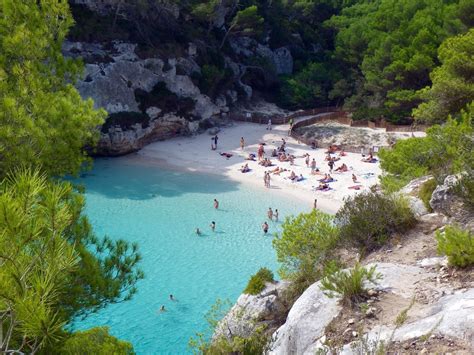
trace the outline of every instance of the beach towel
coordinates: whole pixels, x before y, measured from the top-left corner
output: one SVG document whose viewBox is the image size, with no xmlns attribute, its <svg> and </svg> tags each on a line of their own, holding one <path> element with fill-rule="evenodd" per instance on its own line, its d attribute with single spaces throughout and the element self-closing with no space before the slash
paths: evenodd
<svg viewBox="0 0 474 355">
<path fill-rule="evenodd" d="M 226 157 L 228 159 L 234 155 L 230 153 L 221 152 L 220 155 Z"/>
<path fill-rule="evenodd" d="M 374 158 L 369 161 L 365 161 L 365 160 L 362 162 L 371 163 L 375 163 L 379 160 L 375 158 Z"/>
<path fill-rule="evenodd" d="M 361 185 L 355 185 L 353 186 L 349 186 L 348 189 L 349 189 L 359 190 L 364 187 Z"/>
</svg>

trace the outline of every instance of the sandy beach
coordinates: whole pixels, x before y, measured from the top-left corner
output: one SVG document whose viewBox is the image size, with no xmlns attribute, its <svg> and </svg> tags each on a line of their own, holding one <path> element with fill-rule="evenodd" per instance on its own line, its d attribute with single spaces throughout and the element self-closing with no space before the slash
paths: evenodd
<svg viewBox="0 0 474 355">
<path fill-rule="evenodd" d="M 216 150 L 211 150 L 211 141 L 212 135 L 206 133 L 190 137 L 180 137 L 148 145 L 138 153 L 139 158 L 183 170 L 223 175 L 233 180 L 247 184 L 253 184 L 265 189 L 263 180 L 264 172 L 272 170 L 277 166 L 289 170 L 279 175 L 271 174 L 271 188 L 266 190 L 271 194 L 285 194 L 300 200 L 310 208 L 313 204 L 314 199 L 318 199 L 318 208 L 329 213 L 335 213 L 342 204 L 345 197 L 366 190 L 377 183 L 381 172 L 379 162 L 373 163 L 362 162 L 362 154 L 348 153 L 335 163 L 335 169 L 344 163 L 349 167 L 349 172 L 339 173 L 334 171 L 331 175 L 336 181 L 329 183 L 331 190 L 322 192 L 315 190 L 324 174 L 329 172 L 329 167 L 326 160 L 326 149 L 312 149 L 308 146 L 300 144 L 288 135 L 288 125 L 274 126 L 272 130 L 267 130 L 265 125 L 260 125 L 251 123 L 235 122 L 233 126 L 221 129 L 218 135 L 218 145 Z M 251 161 L 245 160 L 249 153 L 257 154 L 259 143 L 265 143 L 265 149 L 266 157 L 270 157 L 272 150 L 281 145 L 283 137 L 286 141 L 286 152 L 295 156 L 294 165 L 287 162 L 279 162 L 277 158 L 270 158 L 274 166 L 266 167 L 259 165 L 257 161 Z M 317 166 L 323 175 L 311 175 L 311 169 L 306 166 L 304 155 L 307 153 L 316 160 Z M 293 182 L 288 178 L 291 171 L 303 176 L 305 180 L 298 182 Z M 247 173 L 240 173 L 239 168 L 246 163 L 250 166 L 251 171 Z M 245 149 L 240 148 L 240 137 L 245 138 Z M 234 155 L 228 159 L 219 154 L 223 152 L 230 153 Z M 356 175 L 359 180 L 356 184 L 352 181 L 352 172 Z M 361 186 L 360 190 L 348 189 L 355 185 Z"/>
</svg>

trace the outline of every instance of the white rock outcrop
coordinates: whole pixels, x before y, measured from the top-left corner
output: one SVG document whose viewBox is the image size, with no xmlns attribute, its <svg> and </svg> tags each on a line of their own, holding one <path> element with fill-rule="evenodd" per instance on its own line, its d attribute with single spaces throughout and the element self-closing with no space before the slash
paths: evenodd
<svg viewBox="0 0 474 355">
<path fill-rule="evenodd" d="M 309 287 L 298 299 L 294 304 L 289 313 L 286 322 L 273 334 L 268 354 L 280 355 L 299 354 L 314 354 L 317 344 L 318 339 L 323 336 L 326 326 L 341 312 L 341 307 L 338 303 L 339 299 L 326 296 L 320 288 L 320 281 Z"/>
<path fill-rule="evenodd" d="M 248 337 L 252 334 L 257 327 L 264 324 L 271 325 L 273 320 L 280 314 L 284 314 L 286 310 L 282 298 L 282 292 L 288 287 L 288 282 L 268 283 L 266 287 L 260 294 L 256 295 L 242 294 L 235 304 L 217 326 L 213 336 L 214 339 L 223 336 L 229 338 L 233 336 Z"/>
<path fill-rule="evenodd" d="M 457 338 L 466 341 L 474 350 L 474 289 L 457 291 L 455 294 L 442 297 L 427 310 L 424 315 L 418 317 L 418 319 L 410 323 L 404 325 L 397 329 L 393 327 L 381 326 L 375 328 L 365 335 L 368 343 L 374 343 L 378 341 L 383 341 L 387 342 L 389 340 L 401 342 L 414 339 L 431 334 Z M 343 349 L 342 354 L 357 354 L 352 348 L 352 344 L 348 344 Z"/>
</svg>

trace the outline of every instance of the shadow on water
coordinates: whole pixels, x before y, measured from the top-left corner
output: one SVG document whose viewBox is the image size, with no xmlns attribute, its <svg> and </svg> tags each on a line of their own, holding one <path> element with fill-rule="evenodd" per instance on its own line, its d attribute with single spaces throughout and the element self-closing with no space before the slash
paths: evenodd
<svg viewBox="0 0 474 355">
<path fill-rule="evenodd" d="M 87 193 L 102 195 L 108 198 L 117 199 L 145 200 L 157 197 L 174 197 L 190 193 L 201 193 L 216 194 L 238 190 L 239 183 L 218 175 L 212 176 L 186 172 L 167 170 L 157 166 L 134 163 L 132 159 L 114 158 L 99 158 L 94 161 L 93 170 L 83 173 L 79 178 L 71 180 L 75 183 L 85 186 Z"/>
</svg>

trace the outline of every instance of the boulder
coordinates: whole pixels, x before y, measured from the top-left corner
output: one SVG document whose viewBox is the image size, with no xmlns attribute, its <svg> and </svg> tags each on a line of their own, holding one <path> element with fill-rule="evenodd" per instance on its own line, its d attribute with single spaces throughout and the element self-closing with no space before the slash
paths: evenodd
<svg viewBox="0 0 474 355">
<path fill-rule="evenodd" d="M 431 176 L 424 176 L 413 180 L 400 190 L 400 194 L 407 196 L 410 206 L 414 214 L 417 218 L 429 213 L 429 212 L 424 203 L 418 196 L 419 191 L 421 186 L 426 182 L 434 178 Z"/>
<path fill-rule="evenodd" d="M 469 344 L 474 350 L 474 288 L 458 291 L 451 295 L 447 295 L 442 297 L 435 303 L 428 308 L 425 313 L 417 317 L 417 319 L 394 330 L 394 327 L 383 326 L 379 326 L 369 332 L 366 336 L 368 344 L 384 341 L 395 341 L 402 342 L 422 337 L 430 334 L 461 339 Z M 349 344 L 343 347 L 342 354 L 359 354 L 352 348 L 354 344 Z"/>
<path fill-rule="evenodd" d="M 151 120 L 148 126 L 144 127 L 140 124 L 133 125 L 130 129 L 124 130 L 117 126 L 113 126 L 105 133 L 101 132 L 100 139 L 95 154 L 101 156 L 118 156 L 128 154 L 139 150 L 146 145 L 152 142 L 171 138 L 178 135 L 194 133 L 198 128 L 196 124 L 173 114 L 167 114 L 155 120 Z"/>
<path fill-rule="evenodd" d="M 289 313 L 286 321 L 272 336 L 272 340 L 267 353 L 272 354 L 284 355 L 291 354 L 314 354 L 315 350 L 318 345 L 317 340 L 323 336 L 326 327 L 339 313 L 341 309 L 338 298 L 330 298 L 324 294 L 320 287 L 322 283 L 318 282 L 309 287 L 297 300 L 292 307 Z"/>
<path fill-rule="evenodd" d="M 251 336 L 257 327 L 263 324 L 270 325 L 288 310 L 282 300 L 282 292 L 289 286 L 288 282 L 278 282 L 276 283 L 268 283 L 266 287 L 260 294 L 256 295 L 242 294 L 238 299 L 236 303 L 226 315 L 219 323 L 214 332 L 213 339 L 215 339 L 223 336 L 230 339 L 234 336 L 247 337 Z"/>
<path fill-rule="evenodd" d="M 456 187 L 458 186 L 461 176 L 459 175 L 450 175 L 445 178 L 443 184 L 437 186 L 433 193 L 430 201 L 430 205 L 434 211 L 445 215 L 452 218 L 454 222 L 460 224 L 469 229 L 474 230 L 474 214 L 472 210 L 456 192 Z"/>
</svg>

